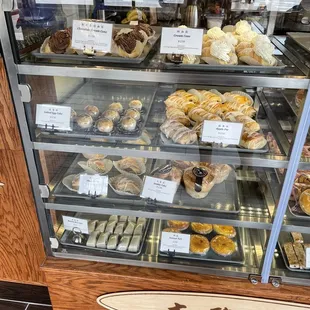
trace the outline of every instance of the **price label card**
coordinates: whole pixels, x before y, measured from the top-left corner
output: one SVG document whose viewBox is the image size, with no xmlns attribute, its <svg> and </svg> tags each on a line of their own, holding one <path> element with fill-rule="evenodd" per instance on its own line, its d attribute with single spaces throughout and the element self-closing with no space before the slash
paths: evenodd
<svg viewBox="0 0 310 310">
<path fill-rule="evenodd" d="M 168 3 L 173 4 L 183 4 L 184 2 L 184 0 L 163 0 L 163 3 L 167 3 L 168 5 Z"/>
<path fill-rule="evenodd" d="M 36 0 L 34 1 L 38 4 L 57 4 L 64 5 L 62 4 L 81 5 L 93 5 L 93 0 Z"/>
<path fill-rule="evenodd" d="M 306 268 L 309 269 L 310 269 L 310 247 L 307 247 L 306 250 Z"/>
<path fill-rule="evenodd" d="M 141 196 L 143 198 L 149 198 L 151 199 L 169 203 L 172 203 L 176 192 L 177 190 L 178 184 L 175 182 L 147 176 L 144 181 L 144 185 Z"/>
<path fill-rule="evenodd" d="M 137 0 L 135 1 L 138 6 L 141 7 L 158 8 L 160 8 L 161 7 L 158 0 Z"/>
<path fill-rule="evenodd" d="M 104 5 L 107 6 L 119 6 L 128 7 L 132 7 L 132 1 L 128 0 L 104 0 Z"/>
<path fill-rule="evenodd" d="M 107 196 L 108 186 L 108 176 L 102 176 L 98 174 L 92 175 L 85 174 L 81 174 L 80 176 L 79 183 L 79 188 L 78 192 L 79 194 L 83 194 L 101 196 Z"/>
<path fill-rule="evenodd" d="M 161 252 L 172 252 L 188 254 L 189 253 L 190 239 L 190 235 L 188 234 L 183 234 L 167 232 L 162 232 L 161 242 L 160 249 Z"/>
<path fill-rule="evenodd" d="M 63 219 L 64 229 L 68 230 L 72 230 L 75 228 L 76 228 L 83 233 L 88 234 L 88 221 L 87 219 L 83 219 L 72 217 L 66 216 L 62 216 Z"/>
<path fill-rule="evenodd" d="M 40 127 L 45 127 L 58 129 L 65 130 L 73 130 L 70 126 L 71 116 L 71 107 L 54 105 L 46 104 L 39 104 L 37 105 L 36 106 L 36 124 Z"/>
<path fill-rule="evenodd" d="M 216 121 L 209 121 L 205 120 L 203 126 L 201 141 L 209 143 L 222 143 L 228 145 L 239 145 L 243 128 L 243 124 L 241 123 L 226 122 Z"/>
<path fill-rule="evenodd" d="M 92 49 L 97 51 L 106 52 L 111 52 L 111 47 L 112 37 L 113 25 L 108 23 L 94 22 L 85 21 L 79 20 L 74 20 L 72 30 L 73 31 L 72 38 L 72 47 L 74 48 L 83 50 L 88 49 Z"/>
<path fill-rule="evenodd" d="M 202 29 L 180 28 L 162 28 L 161 40 L 160 53 L 165 54 L 178 54 L 197 55 L 201 55 L 202 49 L 203 31 Z"/>
</svg>

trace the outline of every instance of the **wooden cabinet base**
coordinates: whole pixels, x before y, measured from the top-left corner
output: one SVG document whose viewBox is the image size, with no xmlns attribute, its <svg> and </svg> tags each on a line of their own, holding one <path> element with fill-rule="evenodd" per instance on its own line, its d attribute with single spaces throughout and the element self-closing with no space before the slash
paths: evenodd
<svg viewBox="0 0 310 310">
<path fill-rule="evenodd" d="M 108 293 L 112 293 L 134 291 L 175 291 L 207 293 L 244 296 L 310 304 L 310 298 L 307 287 L 293 286 L 283 285 L 279 288 L 274 288 L 271 284 L 265 285 L 261 284 L 255 285 L 246 280 L 195 274 L 168 270 L 145 268 L 131 266 L 108 264 L 87 261 L 67 260 L 48 258 L 43 267 L 50 295 L 54 310 L 83 310 L 87 309 L 98 310 L 104 309 L 95 302 L 99 296 Z"/>
</svg>

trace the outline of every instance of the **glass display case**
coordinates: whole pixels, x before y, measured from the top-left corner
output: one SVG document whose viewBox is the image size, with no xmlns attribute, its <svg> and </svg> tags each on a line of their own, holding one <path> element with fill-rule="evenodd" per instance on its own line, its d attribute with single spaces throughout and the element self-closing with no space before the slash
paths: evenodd
<svg viewBox="0 0 310 310">
<path fill-rule="evenodd" d="M 72 1 L 42 0 L 35 2 L 2 0 L 0 15 L 0 37 L 21 132 L 46 251 L 50 256 L 81 259 L 247 278 L 255 284 L 259 281 L 277 286 L 282 282 L 309 285 L 310 267 L 309 207 L 308 194 L 310 183 L 308 139 L 310 100 L 307 96 L 309 85 L 309 34 L 292 32 L 273 35 L 277 15 L 287 8 L 273 6 L 273 0 L 259 4 L 224 1 L 134 1 Z"/>
</svg>

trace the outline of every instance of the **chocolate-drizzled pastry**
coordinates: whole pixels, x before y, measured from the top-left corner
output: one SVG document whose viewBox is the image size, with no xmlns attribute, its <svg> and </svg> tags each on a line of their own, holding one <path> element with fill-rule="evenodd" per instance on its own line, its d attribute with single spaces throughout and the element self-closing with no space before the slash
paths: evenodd
<svg viewBox="0 0 310 310">
<path fill-rule="evenodd" d="M 155 32 L 150 25 L 143 23 L 139 23 L 136 27 L 135 25 L 135 29 L 143 31 L 146 33 L 147 37 L 149 37 L 153 36 Z"/>
<path fill-rule="evenodd" d="M 71 44 L 71 35 L 69 30 L 67 28 L 66 30 L 62 30 L 58 31 L 51 35 L 48 41 L 48 46 L 49 44 L 50 49 L 53 53 L 60 54 L 64 54 Z"/>
</svg>

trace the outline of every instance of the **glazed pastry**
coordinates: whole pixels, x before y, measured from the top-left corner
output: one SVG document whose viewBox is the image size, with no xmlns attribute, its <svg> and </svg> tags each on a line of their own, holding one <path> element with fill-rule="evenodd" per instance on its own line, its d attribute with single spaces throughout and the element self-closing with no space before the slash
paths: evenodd
<svg viewBox="0 0 310 310">
<path fill-rule="evenodd" d="M 98 222 L 98 220 L 89 220 L 88 223 L 88 232 L 89 234 L 93 232 L 94 231 L 95 231 L 96 226 Z"/>
<path fill-rule="evenodd" d="M 256 114 L 256 110 L 252 107 L 247 105 L 248 104 L 241 104 L 237 102 L 226 102 L 226 103 L 222 105 L 222 111 L 238 111 L 242 113 L 247 116 L 252 117 Z"/>
<path fill-rule="evenodd" d="M 190 238 L 190 252 L 193 254 L 205 255 L 209 250 L 210 249 L 210 245 L 209 241 L 206 237 L 199 235 L 191 235 Z"/>
<path fill-rule="evenodd" d="M 111 161 L 107 159 L 100 160 L 96 159 L 89 159 L 86 163 L 87 166 L 99 173 L 105 173 L 111 169 Z"/>
<path fill-rule="evenodd" d="M 188 114 L 189 117 L 196 122 L 200 123 L 204 121 L 203 120 L 208 118 L 210 113 L 203 108 L 204 107 L 199 106 L 190 110 Z"/>
<path fill-rule="evenodd" d="M 114 231 L 114 234 L 122 235 L 125 227 L 125 223 L 123 222 L 119 222 L 121 223 L 118 223 Z"/>
<path fill-rule="evenodd" d="M 201 199 L 206 197 L 214 185 L 214 175 L 210 172 L 203 178 L 201 187 L 201 191 L 196 191 L 196 177 L 193 173 L 193 168 L 189 168 L 184 171 L 183 178 L 183 179 L 185 186 L 186 192 L 192 197 L 196 199 Z"/>
<path fill-rule="evenodd" d="M 70 29 L 66 29 L 64 30 L 60 30 L 51 35 L 48 39 L 45 47 L 42 47 L 41 51 L 44 53 L 53 53 L 57 54 L 72 53 L 74 52 L 71 47 L 71 31 Z"/>
<path fill-rule="evenodd" d="M 102 118 L 105 118 L 110 120 L 114 122 L 115 122 L 119 121 L 120 117 L 119 113 L 117 111 L 113 110 L 107 110 L 102 114 Z"/>
<path fill-rule="evenodd" d="M 77 190 L 79 190 L 80 177 L 79 173 L 78 175 L 75 175 L 72 181 L 72 189 Z"/>
<path fill-rule="evenodd" d="M 125 114 L 126 117 L 130 117 L 136 120 L 137 122 L 141 117 L 140 112 L 136 109 L 130 108 L 132 109 L 128 109 Z"/>
<path fill-rule="evenodd" d="M 89 115 L 93 118 L 97 118 L 98 117 L 100 112 L 98 108 L 98 107 L 91 105 L 89 105 L 84 108 L 85 113 Z"/>
<path fill-rule="evenodd" d="M 227 256 L 231 255 L 235 252 L 236 248 L 236 246 L 234 242 L 232 240 L 225 236 L 221 235 L 216 235 L 211 241 L 211 247 L 213 251 L 217 254 L 221 256 Z"/>
<path fill-rule="evenodd" d="M 113 121 L 107 118 L 102 118 L 98 120 L 96 124 L 97 129 L 101 132 L 108 133 L 112 132 L 114 125 Z"/>
<path fill-rule="evenodd" d="M 225 93 L 224 96 L 226 100 L 227 101 L 240 103 L 238 104 L 246 104 L 250 106 L 252 106 L 254 102 L 252 98 L 246 93 L 239 91 L 233 91 L 231 92 Z"/>
<path fill-rule="evenodd" d="M 136 225 L 134 224 L 136 223 L 130 222 L 129 221 L 125 229 L 124 234 L 127 235 L 132 235 L 134 231 Z"/>
<path fill-rule="evenodd" d="M 172 166 L 167 166 L 157 170 L 153 173 L 153 177 L 157 178 L 171 181 L 175 182 L 179 185 L 181 182 L 182 176 L 182 172 L 179 168 Z"/>
<path fill-rule="evenodd" d="M 76 121 L 79 127 L 85 129 L 92 127 L 93 123 L 93 119 L 90 115 L 86 114 L 82 115 L 81 115 L 77 117 Z"/>
<path fill-rule="evenodd" d="M 110 234 L 109 232 L 105 232 L 107 233 L 102 233 L 100 234 L 96 244 L 96 247 L 100 248 L 104 248 L 104 250 L 107 246 L 108 241 Z"/>
<path fill-rule="evenodd" d="M 190 124 L 190 120 L 185 114 L 182 110 L 172 107 L 168 107 L 166 110 L 166 115 L 167 119 L 172 119 L 177 121 L 187 127 L 189 127 L 191 123 Z"/>
<path fill-rule="evenodd" d="M 142 174 L 146 172 L 146 167 L 144 161 L 138 158 L 128 157 L 126 157 L 121 160 L 114 162 L 114 166 L 117 167 L 115 168 L 121 172 L 125 172 L 132 173 L 137 175 Z"/>
<path fill-rule="evenodd" d="M 294 241 L 294 243 L 304 243 L 303 237 L 301 233 L 299 232 L 291 232 L 291 235 Z"/>
<path fill-rule="evenodd" d="M 214 182 L 215 184 L 219 184 L 226 180 L 232 170 L 232 169 L 229 165 L 225 164 L 214 164 L 204 163 L 200 163 L 200 166 L 207 169 L 209 171 L 214 175 Z"/>
<path fill-rule="evenodd" d="M 107 221 L 99 221 L 97 226 L 95 230 L 95 231 L 104 232 L 107 224 Z"/>
<path fill-rule="evenodd" d="M 139 111 L 142 109 L 142 105 L 143 106 L 141 101 L 136 99 L 135 100 L 131 100 L 129 103 L 129 107 L 132 108 L 133 108 Z"/>
<path fill-rule="evenodd" d="M 225 236 L 229 238 L 234 238 L 236 235 L 236 231 L 234 227 L 233 226 L 229 226 L 219 225 L 214 224 L 213 226 L 214 230 L 217 234 Z"/>
<path fill-rule="evenodd" d="M 135 216 L 129 216 L 128 218 L 128 222 L 131 222 L 136 223 L 137 220 Z"/>
<path fill-rule="evenodd" d="M 88 239 L 86 243 L 86 246 L 93 247 L 95 247 L 97 242 L 98 237 L 100 233 L 99 231 L 94 231 L 92 232 L 91 232 Z"/>
<path fill-rule="evenodd" d="M 219 91 L 213 90 L 208 91 L 204 90 L 200 90 L 201 98 L 200 102 L 205 101 L 214 102 L 223 103 L 224 99 L 223 95 L 218 92 Z"/>
<path fill-rule="evenodd" d="M 196 107 L 196 103 L 189 101 L 188 101 L 183 97 L 176 95 L 172 95 L 174 96 L 170 96 L 165 100 L 165 104 L 167 108 L 171 107 L 172 108 L 176 108 L 184 112 L 184 113 L 188 113 L 189 110 L 195 107 Z"/>
<path fill-rule="evenodd" d="M 300 270 L 301 269 L 306 269 L 306 257 L 304 249 L 302 244 L 300 243 L 293 243 L 293 247 L 296 254 L 298 261 Z"/>
<path fill-rule="evenodd" d="M 120 175 L 114 177 L 110 179 L 110 181 L 114 189 L 121 192 L 128 193 L 134 195 L 140 195 L 142 189 L 141 186 L 142 180 L 140 184 L 139 184 L 132 178 L 120 174 Z"/>
<path fill-rule="evenodd" d="M 149 24 L 143 23 L 140 23 L 134 27 L 140 31 L 146 32 L 145 33 L 148 38 L 149 39 L 155 35 L 155 31 Z"/>
<path fill-rule="evenodd" d="M 119 239 L 119 235 L 110 235 L 107 245 L 107 249 L 111 250 L 115 250 L 117 246 Z"/>
<path fill-rule="evenodd" d="M 303 212 L 307 214 L 308 215 L 310 215 L 310 189 L 306 189 L 306 190 L 302 192 L 299 198 L 299 204 Z"/>
<path fill-rule="evenodd" d="M 108 233 L 113 233 L 116 225 L 118 223 L 115 221 L 109 221 L 107 224 L 105 232 Z"/>
<path fill-rule="evenodd" d="M 118 219 L 118 216 L 116 215 L 112 215 L 110 216 L 108 221 L 110 222 L 111 221 L 116 221 L 117 223 Z"/>
<path fill-rule="evenodd" d="M 267 141 L 264 136 L 265 135 L 256 132 L 252 133 L 243 132 L 242 137 L 241 135 L 240 146 L 241 146 L 248 149 L 259 149 L 263 148 L 267 143 Z"/>
<path fill-rule="evenodd" d="M 290 268 L 294 268 L 299 269 L 300 266 L 299 263 L 298 259 L 296 255 L 293 247 L 293 243 L 292 242 L 288 242 L 284 244 L 284 251 L 286 255 Z"/>
<path fill-rule="evenodd" d="M 169 228 L 171 227 L 163 229 L 163 232 L 176 233 L 181 233 L 181 231 L 179 229 L 175 228 Z"/>
<path fill-rule="evenodd" d="M 260 130 L 260 125 L 254 120 L 248 116 L 244 115 L 237 115 L 235 119 L 236 122 L 239 122 L 244 124 L 244 130 L 248 132 L 255 132 Z"/>
<path fill-rule="evenodd" d="M 134 131 L 136 128 L 137 123 L 135 119 L 131 117 L 126 116 L 128 117 L 126 117 L 122 118 L 121 123 L 122 128 L 125 130 L 130 131 Z"/>
<path fill-rule="evenodd" d="M 117 247 L 117 250 L 123 252 L 127 251 L 131 238 L 131 236 L 123 236 L 120 241 L 120 242 Z"/>
<path fill-rule="evenodd" d="M 179 230 L 180 231 L 186 230 L 189 226 L 190 223 L 185 221 L 169 220 L 168 219 L 167 224 L 170 228 L 174 228 Z"/>
<path fill-rule="evenodd" d="M 207 234 L 211 233 L 213 229 L 213 225 L 211 224 L 204 223 L 192 222 L 191 225 L 191 229 L 195 232 L 199 234 Z"/>
<path fill-rule="evenodd" d="M 114 110 L 118 112 L 118 113 L 122 113 L 123 111 L 123 107 L 121 103 L 119 102 L 113 102 L 113 103 L 109 105 L 109 110 Z"/>
<path fill-rule="evenodd" d="M 128 216 L 126 216 L 122 215 L 121 217 L 120 215 L 119 222 L 127 222 Z"/>
<path fill-rule="evenodd" d="M 143 224 L 137 224 L 134 230 L 134 233 L 132 234 L 137 235 L 142 235 L 144 226 Z"/>
<path fill-rule="evenodd" d="M 140 235 L 136 235 L 132 237 L 129 247 L 128 246 L 128 251 L 131 252 L 138 252 L 141 242 L 141 237 Z"/>
</svg>

